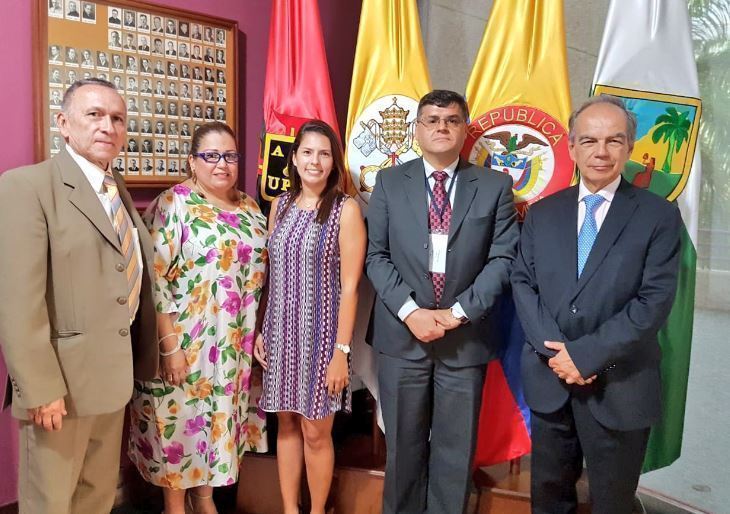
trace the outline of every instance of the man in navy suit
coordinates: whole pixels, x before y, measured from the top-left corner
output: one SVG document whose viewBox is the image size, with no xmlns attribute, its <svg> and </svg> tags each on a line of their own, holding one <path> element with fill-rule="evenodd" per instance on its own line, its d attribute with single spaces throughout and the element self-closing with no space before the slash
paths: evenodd
<svg viewBox="0 0 730 514">
<path fill-rule="evenodd" d="M 522 230 L 519 255 L 511 279 L 517 310 L 527 336 L 521 359 L 526 400 L 532 412 L 532 513 L 574 513 L 577 504 L 575 487 L 586 460 L 593 514 L 623 514 L 630 513 L 651 426 L 661 418 L 660 349 L 656 335 L 669 313 L 675 296 L 682 222 L 678 208 L 659 196 L 631 185 L 620 176 L 633 148 L 637 121 L 617 97 L 601 96 L 592 98 L 570 116 L 569 151 L 580 172 L 580 183 L 537 202 L 529 211 Z"/>
</svg>

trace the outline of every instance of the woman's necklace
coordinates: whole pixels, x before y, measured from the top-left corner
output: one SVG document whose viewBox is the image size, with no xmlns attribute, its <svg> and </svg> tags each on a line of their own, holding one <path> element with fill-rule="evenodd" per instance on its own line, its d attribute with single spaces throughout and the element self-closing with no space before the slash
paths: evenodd
<svg viewBox="0 0 730 514">
<path fill-rule="evenodd" d="M 302 210 L 311 210 L 316 206 L 320 199 L 321 198 L 312 199 L 308 201 L 305 202 L 303 198 L 300 196 L 297 203 L 298 203 L 298 207 Z"/>
</svg>

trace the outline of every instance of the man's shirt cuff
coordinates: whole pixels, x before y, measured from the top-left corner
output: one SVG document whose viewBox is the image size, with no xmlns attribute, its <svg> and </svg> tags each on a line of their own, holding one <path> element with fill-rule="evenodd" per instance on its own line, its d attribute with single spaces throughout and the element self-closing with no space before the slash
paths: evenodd
<svg viewBox="0 0 730 514">
<path fill-rule="evenodd" d="M 465 312 L 464 311 L 460 303 L 457 300 L 451 308 L 452 313 L 456 319 L 464 318 L 469 319 Z"/>
<path fill-rule="evenodd" d="M 405 320 L 411 313 L 420 308 L 416 302 L 415 302 L 411 296 L 410 295 L 403 305 L 399 310 L 397 314 L 400 319 L 405 322 Z"/>
</svg>

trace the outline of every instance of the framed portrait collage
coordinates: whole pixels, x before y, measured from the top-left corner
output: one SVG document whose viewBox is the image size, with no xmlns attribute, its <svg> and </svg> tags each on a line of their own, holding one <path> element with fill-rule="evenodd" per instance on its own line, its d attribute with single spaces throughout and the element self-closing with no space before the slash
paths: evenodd
<svg viewBox="0 0 730 514">
<path fill-rule="evenodd" d="M 62 149 L 64 142 L 56 123 L 65 90 L 78 79 L 97 77 L 111 81 L 127 105 L 127 140 L 112 166 L 123 175 L 130 186 L 165 186 L 185 179 L 186 158 L 189 153 L 192 135 L 199 125 L 215 120 L 224 121 L 236 131 L 238 120 L 237 78 L 238 62 L 237 48 L 238 26 L 234 21 L 133 0 L 105 1 L 57 0 L 35 0 L 35 25 L 40 35 L 34 46 L 35 74 L 36 121 L 36 159 L 41 160 L 51 157 Z"/>
</svg>

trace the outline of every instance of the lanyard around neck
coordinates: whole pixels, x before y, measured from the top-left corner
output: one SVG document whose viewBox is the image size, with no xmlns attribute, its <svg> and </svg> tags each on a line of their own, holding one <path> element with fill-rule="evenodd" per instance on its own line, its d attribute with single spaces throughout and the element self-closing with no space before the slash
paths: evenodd
<svg viewBox="0 0 730 514">
<path fill-rule="evenodd" d="M 432 187 L 430 185 L 428 180 L 428 176 L 424 175 L 424 177 L 426 184 L 426 188 L 428 192 L 431 203 L 433 205 L 440 222 L 443 220 L 443 214 L 447 205 L 450 203 L 451 194 L 456 181 L 456 175 L 457 171 L 455 170 L 452 177 L 450 179 L 449 187 L 446 192 L 446 196 L 442 205 L 438 205 L 438 204 L 435 200 Z M 436 182 L 435 177 L 433 182 Z"/>
</svg>

